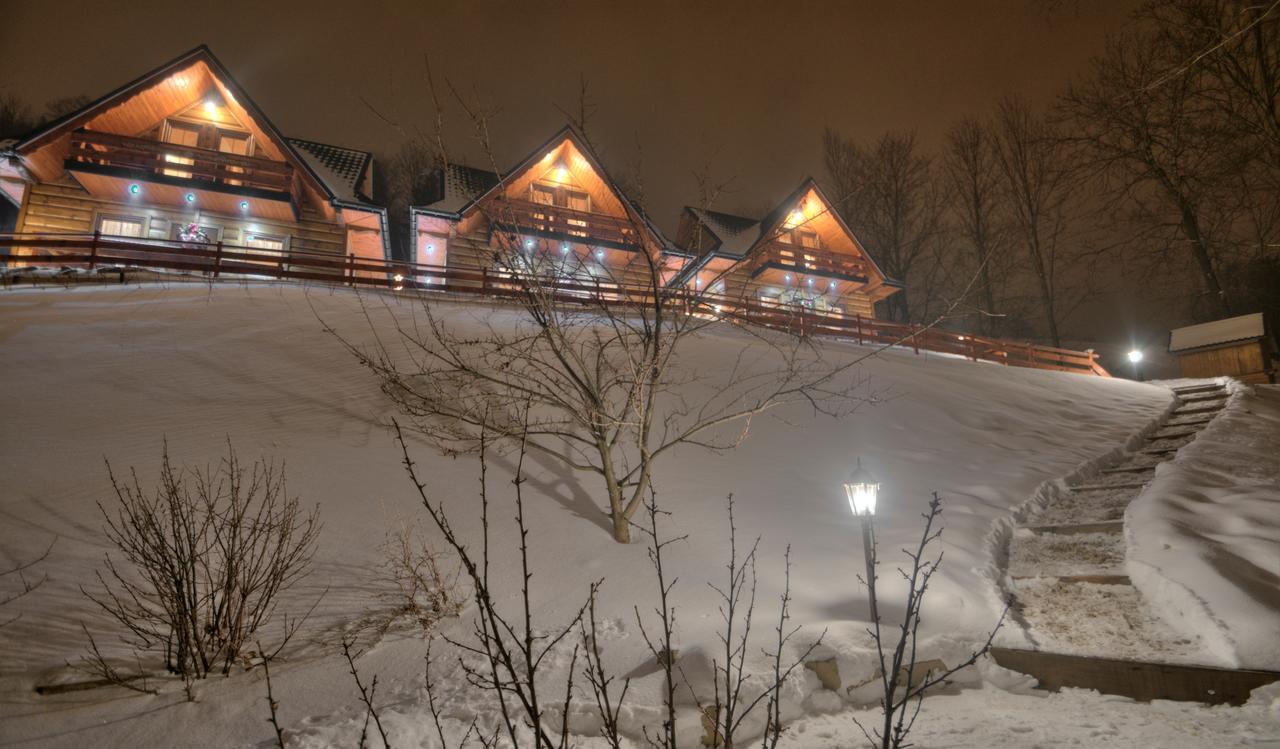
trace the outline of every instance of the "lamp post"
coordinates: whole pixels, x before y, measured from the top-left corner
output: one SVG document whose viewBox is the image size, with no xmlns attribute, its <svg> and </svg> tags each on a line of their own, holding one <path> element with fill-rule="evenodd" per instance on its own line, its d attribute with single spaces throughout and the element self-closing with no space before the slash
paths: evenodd
<svg viewBox="0 0 1280 749">
<path fill-rule="evenodd" d="M 1141 372 L 1141 363 L 1144 357 L 1143 352 L 1139 349 L 1134 349 L 1129 351 L 1127 355 L 1129 362 L 1133 365 L 1135 377 L 1138 381 L 1142 381 Z"/>
<path fill-rule="evenodd" d="M 867 470 L 862 467 L 859 457 L 856 466 L 844 484 L 845 490 L 851 511 L 860 522 L 863 538 L 863 545 L 867 574 L 866 580 L 869 592 L 870 612 L 873 624 L 878 624 L 878 616 L 875 591 L 875 577 L 873 549 L 874 545 L 874 529 L 873 524 L 879 484 Z"/>
</svg>

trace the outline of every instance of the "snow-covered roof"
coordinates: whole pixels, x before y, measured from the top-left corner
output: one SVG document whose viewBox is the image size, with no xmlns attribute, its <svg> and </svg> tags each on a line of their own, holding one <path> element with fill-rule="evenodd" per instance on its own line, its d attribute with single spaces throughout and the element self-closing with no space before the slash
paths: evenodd
<svg viewBox="0 0 1280 749">
<path fill-rule="evenodd" d="M 1266 336 L 1263 313 L 1254 313 L 1196 325 L 1173 329 L 1170 335 L 1169 351 L 1172 353 L 1226 344 L 1231 342 L 1260 339 Z"/>
<path fill-rule="evenodd" d="M 338 199 L 353 202 L 368 202 L 367 186 L 362 184 L 369 164 L 374 156 L 368 152 L 296 138 L 287 138 L 289 143 L 299 155 Z"/>
<path fill-rule="evenodd" d="M 499 181 L 497 175 L 490 171 L 457 164 L 448 164 L 445 168 L 436 172 L 435 194 L 430 202 L 415 208 L 435 213 L 457 215 L 473 201 L 496 185 Z"/>
<path fill-rule="evenodd" d="M 702 222 L 721 242 L 716 250 L 717 254 L 741 258 L 747 253 L 760 237 L 761 222 L 757 220 L 720 212 L 686 206 L 688 210 Z"/>
</svg>

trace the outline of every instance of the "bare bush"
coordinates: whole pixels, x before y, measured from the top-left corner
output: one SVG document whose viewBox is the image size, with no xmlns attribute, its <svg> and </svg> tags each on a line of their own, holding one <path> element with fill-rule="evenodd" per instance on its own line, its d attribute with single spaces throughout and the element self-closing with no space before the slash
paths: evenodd
<svg viewBox="0 0 1280 749">
<path fill-rule="evenodd" d="M 909 569 L 897 568 L 899 573 L 908 585 L 902 620 L 895 633 L 883 631 L 881 619 L 876 613 L 869 633 L 874 640 L 880 670 L 875 677 L 881 683 L 881 726 L 868 729 L 855 719 L 855 723 L 872 746 L 884 749 L 901 749 L 911 745 L 906 738 L 916 722 L 926 692 L 945 683 L 956 673 L 973 665 L 991 649 L 995 636 L 1003 624 L 1008 608 L 1003 611 L 984 643 L 961 662 L 938 672 L 917 673 L 918 637 L 923 601 L 930 581 L 941 565 L 943 553 L 929 559 L 926 555 L 931 544 L 940 538 L 942 527 L 937 524 L 942 511 L 941 499 L 935 491 L 929 503 L 920 540 L 914 550 L 903 550 L 910 563 Z M 879 610 L 876 588 L 878 558 L 875 536 L 870 534 L 870 576 L 862 581 L 867 587 L 873 613 Z"/>
<path fill-rule="evenodd" d="M 3 607 L 29 594 L 41 586 L 48 577 L 43 575 L 38 578 L 28 577 L 28 572 L 37 564 L 44 561 L 49 556 L 56 539 L 38 556 L 28 561 L 17 564 L 7 569 L 0 570 L 0 579 L 12 578 L 17 580 L 18 584 L 16 591 L 8 593 L 0 593 L 0 607 Z M 20 614 L 0 621 L 0 628 L 7 626 L 20 618 Z"/>
<path fill-rule="evenodd" d="M 122 562 L 107 554 L 104 571 L 96 572 L 100 588 L 93 592 L 81 590 L 121 627 L 123 639 L 136 653 L 162 651 L 167 670 L 183 677 L 190 695 L 190 682 L 216 672 L 226 674 L 237 660 L 248 655 L 246 647 L 262 627 L 275 619 L 279 596 L 308 573 L 320 526 L 317 509 L 305 513 L 298 499 L 287 496 L 283 465 L 257 460 L 249 470 L 242 466 L 231 443 L 216 468 L 174 468 L 165 445 L 159 486 L 148 493 L 133 469 L 128 480 L 120 480 L 107 465 L 116 500 L 111 508 L 98 503 L 105 521 L 105 533 L 122 557 Z M 121 674 L 108 665 L 90 636 L 91 652 L 85 659 L 90 669 L 108 679 Z M 296 630 L 299 621 L 283 617 L 278 651 Z"/>
<path fill-rule="evenodd" d="M 398 529 L 388 533 L 382 547 L 384 555 L 384 568 L 395 589 L 389 594 L 393 609 L 384 624 L 384 630 L 399 618 L 406 617 L 411 619 L 425 632 L 430 633 L 440 620 L 458 615 L 466 602 L 466 595 L 459 587 L 460 567 L 454 566 L 450 570 L 444 553 L 433 549 L 416 534 L 416 526 L 405 524 Z"/>
</svg>

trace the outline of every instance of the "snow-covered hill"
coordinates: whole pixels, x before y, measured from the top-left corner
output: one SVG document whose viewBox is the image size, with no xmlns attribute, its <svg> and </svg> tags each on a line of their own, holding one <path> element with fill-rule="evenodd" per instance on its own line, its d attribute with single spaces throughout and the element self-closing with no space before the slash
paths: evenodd
<svg viewBox="0 0 1280 749">
<path fill-rule="evenodd" d="M 9 291 L 0 296 L 0 392 L 4 392 L 0 457 L 0 564 L 31 558 L 57 539 L 41 568 L 48 582 L 12 607 L 23 618 L 0 632 L 0 733 L 5 741 L 98 745 L 244 745 L 269 738 L 258 673 L 208 684 L 197 704 L 184 704 L 179 696 L 137 697 L 88 692 L 62 698 L 34 698 L 33 684 L 60 678 L 85 649 L 81 625 L 107 626 L 80 593 L 107 551 L 95 502 L 109 499 L 104 457 L 115 467 L 135 466 L 148 483 L 157 473 L 163 439 L 177 462 L 216 461 L 229 437 L 245 460 L 263 454 L 286 460 L 290 492 L 319 505 L 324 525 L 315 572 L 290 601 L 296 607 L 329 588 L 292 658 L 272 670 L 285 721 L 304 744 L 348 741 L 360 730 L 351 685 L 333 649 L 340 633 L 377 610 L 386 581 L 379 546 L 390 528 L 421 515 L 384 422 L 393 413 L 371 377 L 322 328 L 321 320 L 356 340 L 372 335 L 359 298 L 348 290 L 182 285 Z M 1010 368 L 893 349 L 861 365 L 880 402 L 838 422 L 797 409 L 758 421 L 743 447 L 724 455 L 681 448 L 659 467 L 660 501 L 672 513 L 670 530 L 691 538 L 671 551 L 683 657 L 713 648 L 717 621 L 705 583 L 724 572 L 725 494 L 734 493 L 742 536 L 762 536 L 759 597 L 766 617 L 781 589 L 782 549 L 792 544 L 793 619 L 809 633 L 829 629 L 824 650 L 846 669 L 870 668 L 864 652 L 865 595 L 854 578 L 863 568 L 860 538 L 839 487 L 857 455 L 882 481 L 878 527 L 888 562 L 917 535 L 919 515 L 932 490 L 944 497 L 946 561 L 929 594 L 926 622 L 940 646 L 977 637 L 993 624 L 1001 606 L 991 578 L 992 533 L 1046 481 L 1057 480 L 1117 448 L 1161 416 L 1171 402 L 1169 390 L 1152 384 Z M 643 545 L 618 546 L 607 533 L 596 486 L 544 463 L 530 473 L 535 596 L 542 621 L 553 626 L 582 601 L 590 581 L 604 577 L 600 609 L 613 627 L 606 659 L 620 674 L 642 670 L 648 660 L 631 609 L 651 607 L 653 586 Z M 423 715 L 414 697 L 421 682 L 421 642 L 403 633 L 371 646 L 361 668 L 379 674 L 392 729 L 413 738 Z M 416 450 L 431 491 L 446 498 L 461 533 L 475 534 L 476 461 L 442 457 L 421 444 Z M 707 368 L 729 360 L 750 339 L 727 327 L 704 339 L 690 355 Z M 409 314 L 412 298 L 366 295 L 375 328 L 387 332 L 387 314 Z M 442 307 L 456 325 L 514 314 L 509 310 L 453 302 Z M 477 707 L 457 682 L 449 696 L 451 717 L 464 724 Z M 653 684 L 637 678 L 635 700 L 653 705 Z M 829 343 L 833 357 L 865 354 L 856 344 Z M 499 575 L 513 571 L 517 558 L 511 553 L 495 559 Z M 512 466 L 498 460 L 493 486 L 503 488 Z M 500 546 L 514 537 L 506 522 L 497 531 Z M 883 595 L 892 601 L 898 588 L 887 581 Z"/>
</svg>

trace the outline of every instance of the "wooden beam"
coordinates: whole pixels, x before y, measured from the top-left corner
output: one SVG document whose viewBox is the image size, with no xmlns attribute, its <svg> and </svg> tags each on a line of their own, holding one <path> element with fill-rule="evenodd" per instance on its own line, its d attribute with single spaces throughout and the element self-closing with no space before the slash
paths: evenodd
<svg viewBox="0 0 1280 749">
<path fill-rule="evenodd" d="M 1039 682 L 1039 688 L 1054 691 L 1067 687 L 1094 689 L 1105 694 L 1121 695 L 1143 702 L 1157 699 L 1235 705 L 1245 704 L 1254 689 L 1280 680 L 1280 672 L 1244 669 L 1226 669 L 1204 666 L 1169 664 L 1062 654 L 996 647 L 989 652 L 999 666 L 1034 676 Z"/>
</svg>

